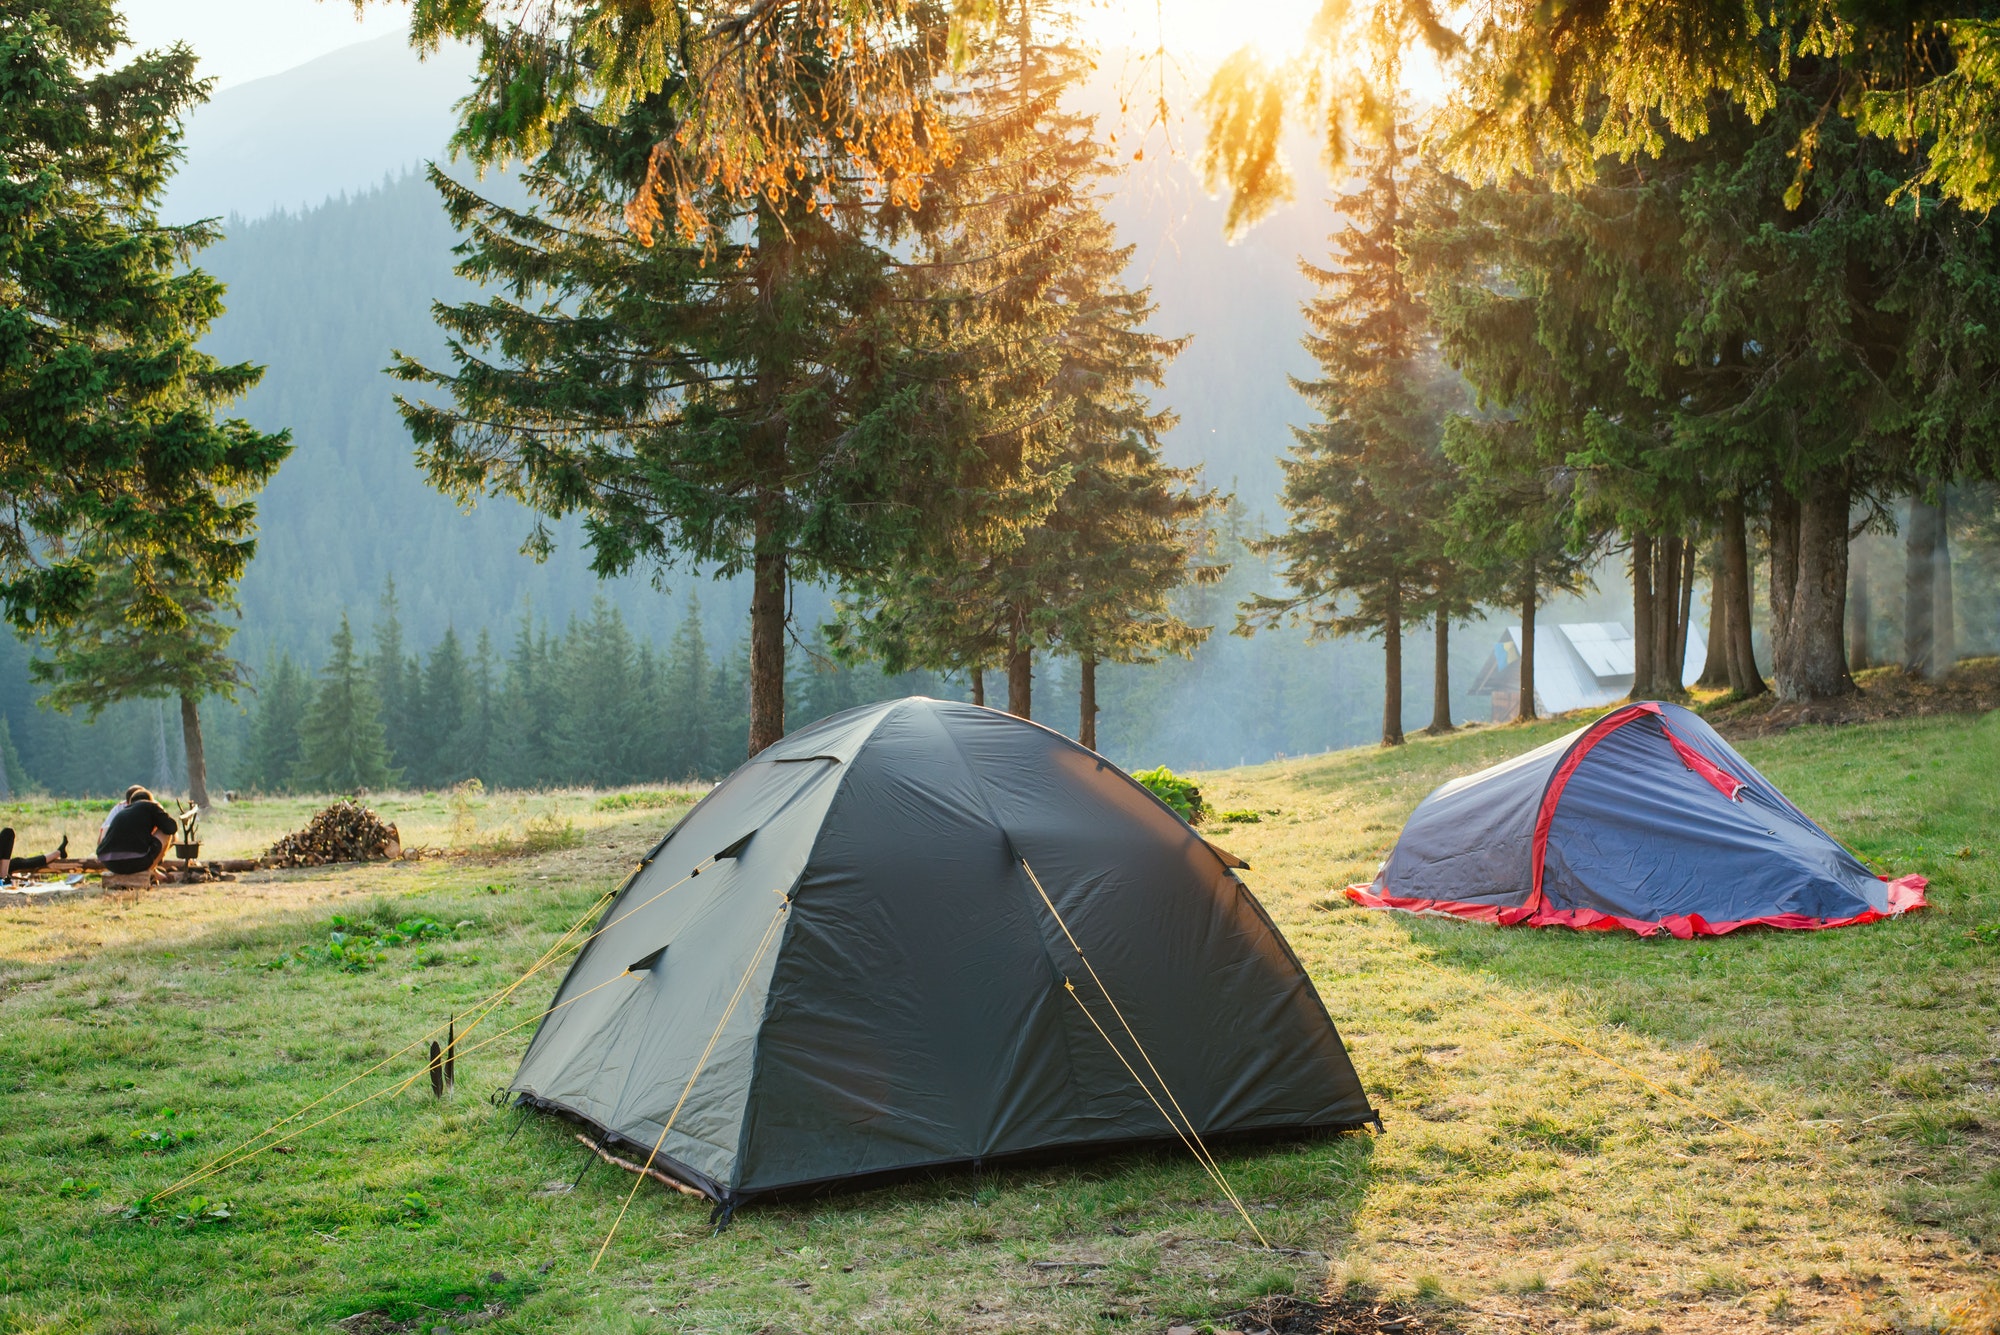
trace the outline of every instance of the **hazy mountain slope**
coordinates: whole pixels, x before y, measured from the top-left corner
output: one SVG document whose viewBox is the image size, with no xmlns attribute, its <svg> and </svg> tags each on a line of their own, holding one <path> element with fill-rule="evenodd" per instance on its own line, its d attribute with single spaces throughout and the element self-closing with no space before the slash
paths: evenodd
<svg viewBox="0 0 2000 1335">
<path fill-rule="evenodd" d="M 453 103 L 461 96 L 476 65 L 471 48 L 453 45 L 421 60 L 400 36 L 357 43 L 282 73 L 224 89 L 190 116 L 185 132 L 186 162 L 166 193 L 163 212 L 168 221 L 180 222 L 202 217 L 260 217 L 276 209 L 311 207 L 341 193 L 364 190 L 442 151 L 454 124 Z"/>
</svg>

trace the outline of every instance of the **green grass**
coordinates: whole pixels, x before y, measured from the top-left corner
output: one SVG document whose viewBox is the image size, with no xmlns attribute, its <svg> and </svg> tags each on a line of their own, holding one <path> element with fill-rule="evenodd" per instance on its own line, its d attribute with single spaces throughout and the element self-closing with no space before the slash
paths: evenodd
<svg viewBox="0 0 2000 1335">
<path fill-rule="evenodd" d="M 1933 877 L 1932 913 L 1849 931 L 1685 941 L 1496 929 L 1345 908 L 1338 888 L 1372 874 L 1411 806 L 1434 784 L 1550 737 L 1567 725 L 1541 724 L 1197 776 L 1215 806 L 1262 816 L 1218 831 L 1314 976 L 1388 1122 L 1388 1133 L 1224 1153 L 1223 1168 L 1279 1252 L 1263 1252 L 1191 1162 L 1166 1152 L 931 1181 L 750 1209 L 712 1237 L 704 1204 L 647 1186 L 594 1274 L 589 1266 L 633 1180 L 587 1156 L 564 1124 L 489 1102 L 512 1073 L 553 970 L 475 1032 L 453 1095 L 435 1102 L 424 1084 L 365 1105 L 142 1211 L 130 1206 L 504 985 L 612 884 L 685 807 L 601 794 L 481 795 L 467 836 L 464 794 L 371 798 L 406 835 L 485 854 L 274 875 L 0 913 L 0 1051 L 0 1331 L 319 1330 L 348 1315 L 490 1314 L 489 1331 L 1157 1330 L 1331 1282 L 1369 1285 L 1471 1330 L 1505 1310 L 1563 1329 L 1733 1329 L 1767 1315 L 1802 1329 L 1926 1329 L 1979 1284 L 2000 1251 L 2000 947 L 1975 935 L 2000 919 L 2000 720 L 1940 719 L 1786 734 L 1741 749 L 1871 861 Z M 228 837 L 256 840 L 298 824 L 314 805 L 256 802 Z M 569 832 L 539 852 L 523 852 L 534 821 Z M 302 1125 L 379 1086 L 371 1081 L 335 1096 Z"/>
</svg>

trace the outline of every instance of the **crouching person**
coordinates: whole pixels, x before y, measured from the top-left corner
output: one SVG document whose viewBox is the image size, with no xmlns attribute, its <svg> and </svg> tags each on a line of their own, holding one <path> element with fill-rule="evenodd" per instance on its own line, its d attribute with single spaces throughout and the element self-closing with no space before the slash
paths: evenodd
<svg viewBox="0 0 2000 1335">
<path fill-rule="evenodd" d="M 114 809 L 103 828 L 97 848 L 97 856 L 108 873 L 121 876 L 147 873 L 158 864 L 178 830 L 178 821 L 158 804 L 147 789 L 136 786 L 128 791 L 126 801 Z"/>
</svg>

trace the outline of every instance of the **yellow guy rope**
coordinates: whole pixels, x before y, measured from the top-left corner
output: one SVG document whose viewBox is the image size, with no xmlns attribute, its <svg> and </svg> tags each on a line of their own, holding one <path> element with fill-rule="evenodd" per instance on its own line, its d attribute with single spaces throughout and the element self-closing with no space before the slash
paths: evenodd
<svg viewBox="0 0 2000 1335">
<path fill-rule="evenodd" d="M 151 1199 L 163 1199 L 208 1176 L 227 1160 L 241 1162 L 230 1158 L 277 1131 L 349 1087 L 369 1077 L 401 1056 L 445 1031 L 449 1025 L 440 1025 L 378 1061 L 374 1065 L 344 1081 L 158 1192 Z M 550 955 L 611 898 L 619 891 L 615 888 L 602 894 L 542 957 L 524 974 L 505 987 L 473 1003 L 468 1012 L 483 1015 L 506 1000 L 511 993 L 548 962 Z"/>
<path fill-rule="evenodd" d="M 1068 979 L 1064 979 L 1065 987 L 1150 1100 L 1239 1213 L 1260 1243 L 1268 1249 L 1270 1245 L 1240 1199 L 1230 1186 L 1215 1160 L 1202 1141 L 1191 1120 L 1181 1107 L 1142 1044 L 1093 967 L 1030 865 L 1023 857 L 1020 862 L 1052 916 L 1117 1018 L 1123 1029 L 1179 1117 L 1179 1123 L 1168 1113 L 1080 997 Z"/>
<path fill-rule="evenodd" d="M 745 992 L 753 973 L 774 936 L 777 927 L 791 901 L 786 896 L 774 913 L 728 1004 L 691 1072 L 656 1141 L 610 1229 L 593 1259 L 590 1270 L 593 1274 L 620 1226 L 640 1186 L 645 1182 L 667 1134 L 671 1130 L 732 1014 Z"/>
<path fill-rule="evenodd" d="M 510 998 L 517 989 L 561 956 L 588 943 L 596 937 L 700 874 L 717 862 L 711 855 L 686 875 L 615 918 L 603 924 L 572 945 L 566 943 L 598 912 L 631 884 L 631 879 L 601 894 L 577 919 L 524 973 L 504 987 L 471 1005 L 472 1022 L 459 1037 L 461 1042 L 487 1016 Z M 276 1140 L 251 1150 L 247 1148 L 279 1130 L 344 1090 L 372 1075 L 404 1054 L 442 1033 L 448 1026 L 437 1026 L 419 1038 L 383 1058 L 367 1069 L 343 1082 L 148 1198 L 152 1200 L 161 1200 L 227 1168 L 240 1164 L 281 1142 Z M 400 1093 L 422 1075 L 421 1071 L 398 1085 L 387 1087 L 293 1133 L 309 1130 L 387 1093 Z M 537 1021 L 560 1007 L 552 1007 L 527 1023 Z M 476 1048 L 454 1049 L 465 1054 Z M 518 1025 L 504 1033 L 524 1026 Z"/>
<path fill-rule="evenodd" d="M 293 1134 L 301 1134 L 321 1126 L 380 1098 L 399 1095 L 428 1073 L 427 1065 L 397 1084 L 386 1086 L 297 1129 Z M 526 1026 L 537 1023 L 550 1014 L 628 976 L 627 970 L 573 997 L 500 1032 L 465 1050 L 459 1055 L 468 1055 Z M 247 1161 L 267 1146 L 242 1155 L 236 1159 L 202 1168 L 168 1191 L 177 1191 Z M 169 1192 L 164 1191 L 152 1199 L 163 1199 Z"/>
</svg>

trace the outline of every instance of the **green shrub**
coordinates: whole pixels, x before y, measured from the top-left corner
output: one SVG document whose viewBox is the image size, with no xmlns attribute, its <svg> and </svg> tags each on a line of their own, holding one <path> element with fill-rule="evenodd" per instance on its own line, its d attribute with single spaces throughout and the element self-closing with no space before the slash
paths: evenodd
<svg viewBox="0 0 2000 1335">
<path fill-rule="evenodd" d="M 1220 823 L 1261 823 L 1262 816 L 1258 811 L 1247 809 L 1217 811 L 1214 815 L 1214 819 Z"/>
<path fill-rule="evenodd" d="M 1150 770 L 1135 772 L 1132 777 L 1146 787 L 1190 824 L 1198 824 L 1205 818 L 1206 810 L 1199 788 L 1193 781 L 1176 775 L 1163 765 Z"/>
</svg>

